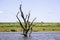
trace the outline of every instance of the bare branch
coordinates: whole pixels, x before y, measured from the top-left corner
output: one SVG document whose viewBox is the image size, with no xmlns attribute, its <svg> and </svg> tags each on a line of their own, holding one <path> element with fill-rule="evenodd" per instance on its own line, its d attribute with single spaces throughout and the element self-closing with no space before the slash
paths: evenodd
<svg viewBox="0 0 60 40">
<path fill-rule="evenodd" d="M 25 24 L 25 28 L 27 24 L 26 22 L 26 18 L 24 18 L 24 15 L 21 8 L 22 5 L 20 5 L 20 8 L 21 16 L 23 19 Z"/>
<path fill-rule="evenodd" d="M 22 5 L 20 5 L 20 8 L 21 16 L 23 19 L 25 23 L 26 21 L 24 17 L 24 15 L 21 8 Z"/>
<path fill-rule="evenodd" d="M 27 17 L 27 22 L 29 22 L 30 14 L 30 10 L 29 13 Z"/>
<path fill-rule="evenodd" d="M 19 18 L 18 17 L 19 11 L 16 16 L 22 28 L 24 29 L 24 28 Z"/>
<path fill-rule="evenodd" d="M 20 8 L 21 16 L 24 20 L 24 15 L 21 8 L 22 5 L 20 5 Z"/>
<path fill-rule="evenodd" d="M 36 19 L 35 17 L 29 26 L 29 30 L 35 20 Z"/>
<path fill-rule="evenodd" d="M 31 36 L 32 30 L 32 26 L 30 29 L 29 38 Z"/>
</svg>

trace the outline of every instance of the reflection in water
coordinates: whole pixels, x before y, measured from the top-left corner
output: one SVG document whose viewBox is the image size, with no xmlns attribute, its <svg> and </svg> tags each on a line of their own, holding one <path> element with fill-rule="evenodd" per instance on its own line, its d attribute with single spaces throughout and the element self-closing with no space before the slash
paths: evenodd
<svg viewBox="0 0 60 40">
<path fill-rule="evenodd" d="M 27 36 L 29 37 L 23 37 L 23 34 L 22 36 L 20 32 L 0 32 L 0 40 L 60 40 L 60 32 L 33 32 L 31 35 L 31 37 Z"/>
<path fill-rule="evenodd" d="M 23 37 L 23 40 L 29 40 L 29 38 L 27 37 Z"/>
</svg>

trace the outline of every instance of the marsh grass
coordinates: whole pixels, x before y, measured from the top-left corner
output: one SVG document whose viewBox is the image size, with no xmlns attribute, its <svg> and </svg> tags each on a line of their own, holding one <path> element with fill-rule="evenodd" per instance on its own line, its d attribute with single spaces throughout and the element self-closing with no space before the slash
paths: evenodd
<svg viewBox="0 0 60 40">
<path fill-rule="evenodd" d="M 33 29 L 32 31 L 35 32 L 40 32 L 43 31 L 41 32 L 45 31 L 47 32 L 48 31 L 60 31 L 60 23 L 40 23 L 36 22 L 32 25 Z M 2 22 L 4 23 L 0 22 L 0 32 L 13 32 L 13 31 L 10 30 L 16 30 L 14 32 L 22 32 L 22 28 L 20 26 L 18 22 Z M 22 21 L 23 25 L 25 24 L 23 23 Z"/>
</svg>

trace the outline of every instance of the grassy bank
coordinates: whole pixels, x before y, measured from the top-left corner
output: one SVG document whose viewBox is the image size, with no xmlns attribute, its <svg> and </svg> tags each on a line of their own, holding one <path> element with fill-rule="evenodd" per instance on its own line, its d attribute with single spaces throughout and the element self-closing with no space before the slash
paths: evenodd
<svg viewBox="0 0 60 40">
<path fill-rule="evenodd" d="M 47 31 L 45 32 L 50 31 L 60 31 L 60 23 L 55 23 L 49 22 L 51 23 L 47 22 L 43 22 L 39 23 L 40 22 L 36 22 L 32 25 L 33 29 L 33 32 L 38 32 L 42 31 L 40 32 L 45 31 L 43 32 Z M 22 29 L 19 24 L 20 23 L 14 22 L 0 22 L 0 32 L 21 32 L 22 30 Z"/>
</svg>

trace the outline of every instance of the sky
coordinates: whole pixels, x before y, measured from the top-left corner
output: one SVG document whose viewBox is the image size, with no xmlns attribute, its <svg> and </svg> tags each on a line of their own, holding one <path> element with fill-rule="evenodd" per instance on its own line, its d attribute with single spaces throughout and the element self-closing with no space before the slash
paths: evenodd
<svg viewBox="0 0 60 40">
<path fill-rule="evenodd" d="M 40 21 L 47 22 L 60 22 L 60 0 L 0 0 L 0 22 L 17 22 L 18 21 L 16 17 L 16 15 L 19 10 L 19 7 L 21 3 L 22 5 L 22 10 L 24 14 L 24 16 L 29 13 L 29 10 L 31 15 L 30 16 L 30 21 L 34 20 L 32 19 L 36 17 L 36 20 L 34 21 L 38 22 L 42 22 Z M 19 17 L 21 21 L 23 21 L 20 15 L 19 13 Z"/>
</svg>

